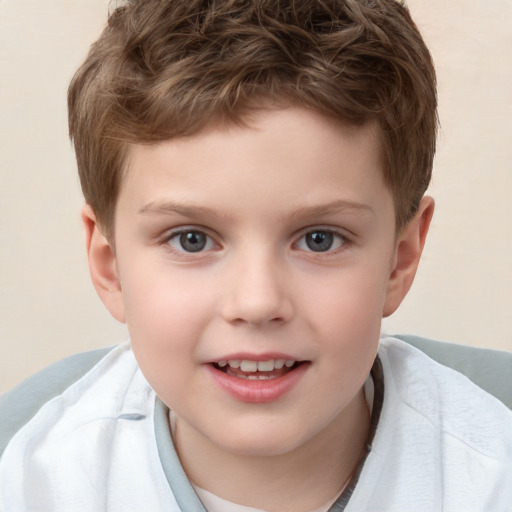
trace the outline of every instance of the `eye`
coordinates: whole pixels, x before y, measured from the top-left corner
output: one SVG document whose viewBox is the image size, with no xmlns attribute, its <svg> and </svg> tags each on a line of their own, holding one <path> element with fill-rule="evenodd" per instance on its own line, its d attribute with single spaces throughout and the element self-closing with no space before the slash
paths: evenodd
<svg viewBox="0 0 512 512">
<path fill-rule="evenodd" d="M 300 238 L 297 244 L 297 248 L 318 253 L 332 251 L 340 248 L 348 241 L 340 234 L 334 231 L 326 229 L 316 229 L 311 231 L 310 231 Z"/>
<path fill-rule="evenodd" d="M 215 245 L 214 241 L 207 235 L 203 232 L 198 230 L 185 230 L 172 234 L 168 240 L 168 244 L 175 250 L 180 252 L 195 253 L 206 250 L 212 249 Z"/>
</svg>

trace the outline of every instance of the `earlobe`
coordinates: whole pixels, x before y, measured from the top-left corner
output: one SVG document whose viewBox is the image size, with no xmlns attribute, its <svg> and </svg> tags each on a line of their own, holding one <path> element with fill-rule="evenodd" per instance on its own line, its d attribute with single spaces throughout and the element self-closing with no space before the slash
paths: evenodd
<svg viewBox="0 0 512 512">
<path fill-rule="evenodd" d="M 125 322 L 124 303 L 123 305 L 121 286 L 118 274 L 116 260 L 114 252 L 108 241 L 102 232 L 99 226 L 95 215 L 92 209 L 89 205 L 85 205 L 82 210 L 81 216 L 85 234 L 85 241 L 90 273 L 93 284 L 100 298 L 111 314 L 120 322 Z"/>
<path fill-rule="evenodd" d="M 424 246 L 434 210 L 434 201 L 431 197 L 425 196 L 422 200 L 418 209 L 415 215 L 402 230 L 398 238 L 395 251 L 395 257 L 392 271 L 390 275 L 383 311 L 383 317 L 387 317 L 394 313 L 408 292 L 413 282 Z"/>
</svg>

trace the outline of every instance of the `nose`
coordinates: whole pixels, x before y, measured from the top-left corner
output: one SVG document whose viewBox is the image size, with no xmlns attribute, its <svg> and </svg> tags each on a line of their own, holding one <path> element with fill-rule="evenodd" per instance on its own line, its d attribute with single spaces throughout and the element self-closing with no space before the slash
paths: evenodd
<svg viewBox="0 0 512 512">
<path fill-rule="evenodd" d="M 290 284 L 283 262 L 278 261 L 276 257 L 261 251 L 257 254 L 253 253 L 236 258 L 225 272 L 229 275 L 225 281 L 227 285 L 222 306 L 222 314 L 225 320 L 235 324 L 258 325 L 281 324 L 287 322 L 292 318 L 294 311 Z"/>
</svg>

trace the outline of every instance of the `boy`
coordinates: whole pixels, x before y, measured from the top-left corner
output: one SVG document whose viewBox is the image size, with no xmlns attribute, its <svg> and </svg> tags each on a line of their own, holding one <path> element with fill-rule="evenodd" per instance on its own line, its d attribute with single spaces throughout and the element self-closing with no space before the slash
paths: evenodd
<svg viewBox="0 0 512 512">
<path fill-rule="evenodd" d="M 0 461 L 0 510 L 169 511 L 494 511 L 510 510 L 512 501 L 512 413 L 464 378 L 395 339 L 379 339 L 381 318 L 395 311 L 412 284 L 434 208 L 425 191 L 430 179 L 436 132 L 435 78 L 430 56 L 404 5 L 391 0 L 226 0 L 220 1 L 130 0 L 113 11 L 107 27 L 72 82 L 69 93 L 70 126 L 86 203 L 82 213 L 91 275 L 98 294 L 113 316 L 128 325 L 131 343 L 73 360 L 47 371 L 6 399 L 9 420 Z"/>
</svg>

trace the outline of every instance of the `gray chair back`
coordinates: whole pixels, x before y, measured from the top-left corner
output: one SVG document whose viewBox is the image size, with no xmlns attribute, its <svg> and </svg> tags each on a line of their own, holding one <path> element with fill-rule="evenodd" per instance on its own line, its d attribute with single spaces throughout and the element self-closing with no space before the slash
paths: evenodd
<svg viewBox="0 0 512 512">
<path fill-rule="evenodd" d="M 452 368 L 462 373 L 479 386 L 497 398 L 512 410 L 512 352 L 472 347 L 464 345 L 437 341 L 417 336 L 400 334 L 393 336 L 416 347 L 433 359 L 444 365 Z"/>
</svg>

